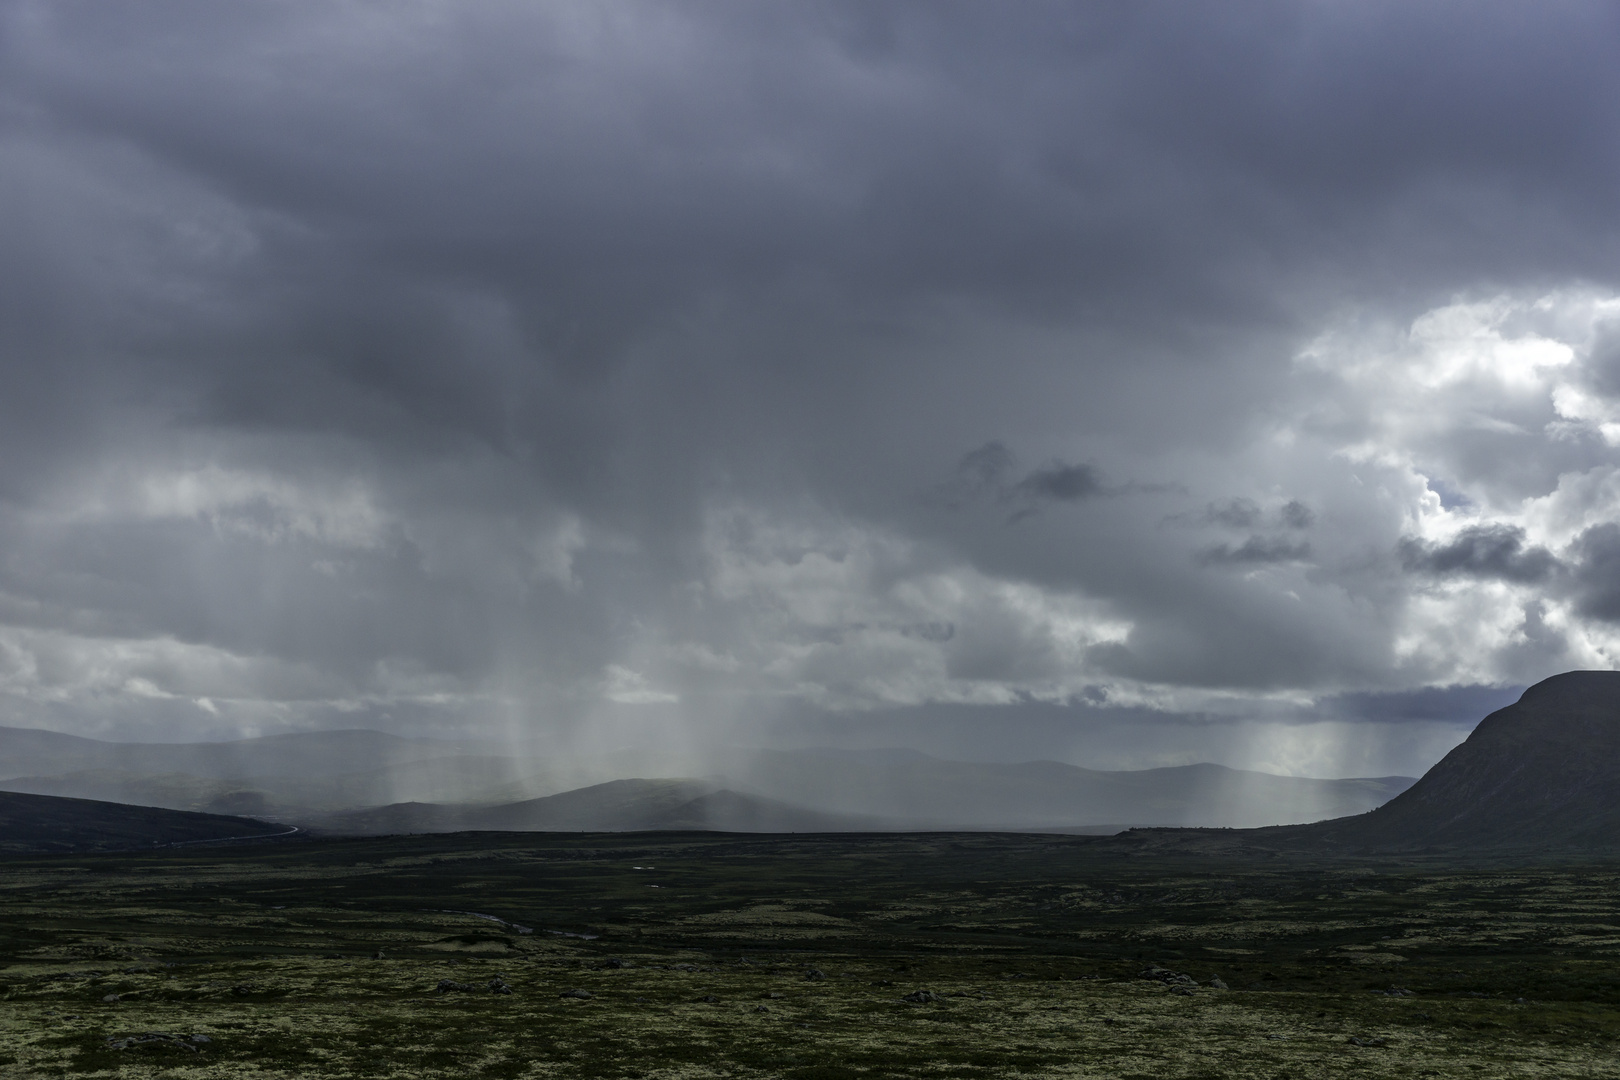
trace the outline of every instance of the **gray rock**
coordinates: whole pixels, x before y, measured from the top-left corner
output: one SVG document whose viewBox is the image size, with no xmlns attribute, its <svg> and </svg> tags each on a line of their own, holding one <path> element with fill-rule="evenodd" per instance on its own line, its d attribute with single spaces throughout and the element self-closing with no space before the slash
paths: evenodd
<svg viewBox="0 0 1620 1080">
<path fill-rule="evenodd" d="M 594 996 L 591 992 L 582 988 L 572 988 L 561 992 L 558 997 L 585 1000 L 591 1000 Z"/>
<path fill-rule="evenodd" d="M 138 1047 L 151 1046 L 176 1049 L 191 1053 L 198 1053 L 197 1046 L 191 1044 L 195 1040 L 163 1032 L 148 1032 L 123 1038 L 107 1037 L 108 1048 L 116 1050 L 126 1050 Z"/>
<path fill-rule="evenodd" d="M 937 995 L 927 990 L 919 990 L 904 996 L 901 1000 L 911 1003 L 919 1004 L 935 1002 L 943 999 Z"/>
<path fill-rule="evenodd" d="M 1150 965 L 1148 968 L 1139 973 L 1139 977 L 1147 980 L 1158 981 L 1167 985 L 1196 986 L 1196 981 L 1189 976 L 1158 965 Z"/>
<path fill-rule="evenodd" d="M 806 971 L 804 976 L 805 980 L 814 981 L 824 980 L 826 977 L 825 973 L 819 969 L 814 967 L 809 967 Z"/>
<path fill-rule="evenodd" d="M 509 995 L 513 993 L 513 989 L 498 976 L 489 981 L 488 988 L 491 993 Z"/>
<path fill-rule="evenodd" d="M 1228 990 L 1229 988 L 1219 976 L 1214 976 L 1207 982 L 1210 987 L 1217 990 Z"/>
<path fill-rule="evenodd" d="M 716 996 L 712 994 L 702 996 L 698 999 L 700 1003 L 716 1004 L 721 1000 Z"/>
</svg>

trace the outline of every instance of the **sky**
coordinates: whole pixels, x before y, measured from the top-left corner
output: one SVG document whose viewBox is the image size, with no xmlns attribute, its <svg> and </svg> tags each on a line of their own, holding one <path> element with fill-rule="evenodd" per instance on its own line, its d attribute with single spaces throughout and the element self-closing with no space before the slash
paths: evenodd
<svg viewBox="0 0 1620 1080">
<path fill-rule="evenodd" d="M 0 2 L 0 722 L 130 740 L 186 740 L 338 727 L 517 740 L 555 754 L 718 745 L 899 746 L 981 761 L 1055 758 L 1110 769 L 1202 761 L 1319 776 L 1418 774 L 1526 685 L 1569 668 L 1612 668 L 1620 653 L 1620 10 L 1607 3 L 1159 3 L 477 2 L 97 3 Z"/>
</svg>

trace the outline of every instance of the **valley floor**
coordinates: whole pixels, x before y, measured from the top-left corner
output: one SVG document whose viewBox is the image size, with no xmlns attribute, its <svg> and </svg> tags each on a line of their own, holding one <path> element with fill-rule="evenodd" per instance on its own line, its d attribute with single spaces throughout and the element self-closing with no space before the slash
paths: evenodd
<svg viewBox="0 0 1620 1080">
<path fill-rule="evenodd" d="M 850 1080 L 861 1077 L 1620 1077 L 1620 865 L 1375 861 L 1127 859 L 1084 837 L 966 835 L 745 837 L 690 834 L 593 835 L 476 834 L 4 861 L 0 872 L 0 1074 L 19 1077 L 715 1077 Z"/>
</svg>

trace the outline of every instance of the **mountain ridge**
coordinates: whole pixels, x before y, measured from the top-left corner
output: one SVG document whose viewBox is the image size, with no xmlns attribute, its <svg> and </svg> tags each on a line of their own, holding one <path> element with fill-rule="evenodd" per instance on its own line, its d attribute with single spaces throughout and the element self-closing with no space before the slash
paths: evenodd
<svg viewBox="0 0 1620 1080">
<path fill-rule="evenodd" d="M 228 743 L 119 744 L 31 729 L 0 729 L 0 789 L 188 810 L 309 821 L 335 821 L 332 815 L 408 804 L 479 807 L 558 795 L 617 779 L 652 776 L 699 781 L 734 792 L 727 820 L 799 822 L 816 813 L 834 829 L 856 820 L 884 829 L 1098 831 L 1103 824 L 1240 826 L 1307 821 L 1365 810 L 1386 801 L 1414 781 L 1404 776 L 1331 780 L 1280 776 L 1207 764 L 1124 771 L 1097 770 L 1055 761 L 988 763 L 950 761 L 912 750 L 762 750 L 721 752 L 706 771 L 680 774 L 631 771 L 637 762 L 625 754 L 578 762 L 470 752 L 487 748 L 465 741 L 413 740 L 365 729 L 279 735 Z M 414 827 L 454 818 L 458 810 L 394 810 Z M 661 822 L 669 808 L 648 806 L 639 820 Z M 796 814 L 761 807 L 792 804 Z"/>
<path fill-rule="evenodd" d="M 1109 846 L 1142 852 L 1218 855 L 1254 853 L 1371 854 L 1468 852 L 1531 853 L 1620 851 L 1620 671 L 1573 671 L 1555 675 L 1526 689 L 1517 702 L 1488 714 L 1473 732 L 1405 792 L 1366 813 L 1311 823 L 1244 830 L 1141 829 L 1108 839 Z"/>
</svg>

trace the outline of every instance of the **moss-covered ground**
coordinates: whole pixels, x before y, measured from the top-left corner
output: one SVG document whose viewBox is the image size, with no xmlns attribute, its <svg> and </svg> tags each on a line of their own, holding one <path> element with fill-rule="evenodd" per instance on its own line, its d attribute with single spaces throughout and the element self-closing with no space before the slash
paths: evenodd
<svg viewBox="0 0 1620 1080">
<path fill-rule="evenodd" d="M 1620 867 L 1560 862 L 1196 860 L 1118 857 L 1087 838 L 988 835 L 744 837 L 691 834 L 593 836 L 488 834 L 300 843 L 0 861 L 0 1077 L 778 1077 L 788 1080 L 901 1077 L 1305 1078 L 1309 1077 L 1620 1077 Z M 1141 977 L 1153 965 L 1197 982 Z"/>
</svg>

